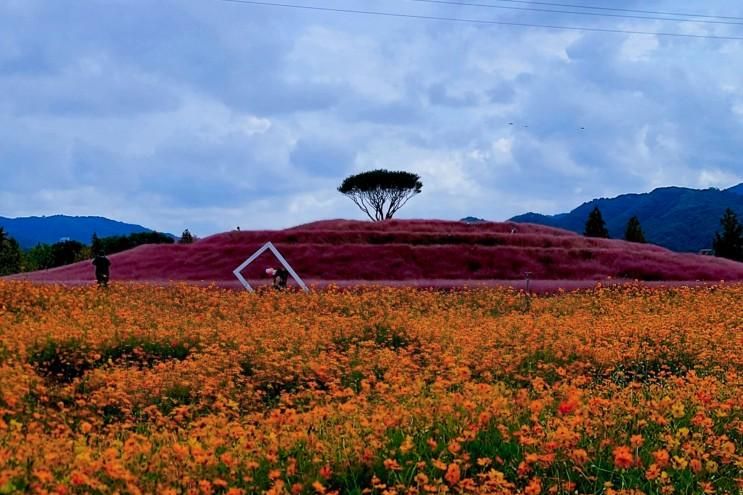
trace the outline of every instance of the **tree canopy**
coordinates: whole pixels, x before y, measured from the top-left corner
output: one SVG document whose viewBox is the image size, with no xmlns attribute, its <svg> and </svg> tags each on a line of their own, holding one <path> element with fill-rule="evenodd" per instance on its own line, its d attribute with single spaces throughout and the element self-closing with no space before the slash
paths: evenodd
<svg viewBox="0 0 743 495">
<path fill-rule="evenodd" d="M 743 261 L 743 225 L 739 222 L 735 213 L 732 209 L 728 208 L 724 213 L 720 221 L 722 229 L 722 233 L 716 233 L 713 243 L 714 250 L 716 256 L 722 257 L 738 261 Z"/>
<path fill-rule="evenodd" d="M 609 233 L 604 220 L 603 219 L 601 212 L 598 207 L 595 207 L 589 215 L 585 226 L 584 235 L 588 237 L 609 238 Z"/>
<path fill-rule="evenodd" d="M 51 246 L 52 266 L 56 267 L 74 263 L 87 259 L 90 255 L 90 251 L 83 243 L 73 240 L 69 240 L 56 243 Z"/>
<path fill-rule="evenodd" d="M 128 250 L 143 244 L 170 244 L 174 243 L 174 239 L 170 236 L 159 232 L 139 232 L 130 234 L 126 236 L 113 236 L 103 237 L 99 239 L 99 245 L 101 250 L 108 255 Z"/>
<path fill-rule="evenodd" d="M 641 243 L 646 243 L 645 236 L 637 216 L 632 216 L 628 221 L 625 231 L 625 240 L 632 242 Z"/>
<path fill-rule="evenodd" d="M 422 184 L 419 175 L 403 171 L 391 171 L 383 169 L 378 169 L 348 176 L 337 190 L 347 196 L 373 221 L 378 221 L 391 219 L 397 211 L 405 205 L 409 199 L 422 191 Z"/>
<path fill-rule="evenodd" d="M 0 276 L 8 275 L 19 272 L 21 268 L 21 250 L 17 241 L 6 233 L 2 227 L 0 227 Z"/>
</svg>

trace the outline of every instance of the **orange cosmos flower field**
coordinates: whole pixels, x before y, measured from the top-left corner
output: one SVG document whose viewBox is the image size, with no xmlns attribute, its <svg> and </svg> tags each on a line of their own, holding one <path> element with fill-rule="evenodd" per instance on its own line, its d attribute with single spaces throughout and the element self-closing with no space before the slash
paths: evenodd
<svg viewBox="0 0 743 495">
<path fill-rule="evenodd" d="M 490 494 L 661 493 L 741 493 L 743 480 L 743 286 L 659 289 L 627 287 L 527 298 L 523 293 L 502 289 L 442 292 L 405 289 L 328 290 L 310 293 L 239 293 L 212 288 L 115 285 L 108 290 L 0 282 L 0 493 L 229 493 L 383 494 L 486 493 Z"/>
</svg>

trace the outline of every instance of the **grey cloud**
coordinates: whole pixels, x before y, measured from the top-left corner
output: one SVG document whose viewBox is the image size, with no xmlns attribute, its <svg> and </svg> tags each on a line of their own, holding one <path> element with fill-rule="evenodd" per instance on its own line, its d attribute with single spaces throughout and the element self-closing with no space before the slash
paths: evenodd
<svg viewBox="0 0 743 495">
<path fill-rule="evenodd" d="M 461 94 L 454 94 L 444 83 L 438 83 L 431 86 L 428 91 L 428 99 L 432 104 L 437 105 L 455 107 L 465 107 L 474 106 L 479 103 L 479 99 L 477 95 L 472 92 L 465 92 Z"/>
<path fill-rule="evenodd" d="M 413 124 L 421 121 L 424 117 L 424 112 L 420 104 L 403 100 L 399 100 L 391 102 L 378 102 L 358 100 L 345 101 L 340 111 L 341 115 L 347 120 L 351 122 L 364 122 L 378 124 L 399 125 L 401 126 Z"/>
<path fill-rule="evenodd" d="M 242 217 L 239 210 L 257 208 L 275 224 L 291 225 L 297 218 L 284 207 L 298 197 L 302 218 L 355 215 L 353 204 L 332 201 L 335 184 L 352 168 L 387 162 L 442 171 L 436 160 L 453 160 L 467 184 L 477 184 L 481 191 L 465 191 L 444 201 L 425 192 L 410 205 L 410 215 L 452 217 L 473 207 L 479 215 L 497 219 L 517 214 L 520 203 L 550 204 L 562 210 L 607 191 L 625 192 L 648 190 L 656 180 L 693 180 L 701 166 L 730 177 L 743 175 L 740 159 L 743 98 L 742 81 L 736 71 L 742 48 L 731 43 L 662 39 L 642 57 L 626 57 L 628 36 L 318 14 L 197 0 L 83 0 L 71 3 L 27 0 L 0 4 L 0 164 L 6 215 L 18 211 L 51 214 L 50 207 L 102 214 L 120 211 L 145 215 L 140 221 L 158 229 L 191 219 L 202 233 Z M 473 16 L 480 10 L 409 5 L 408 10 Z M 621 24 L 611 19 L 580 19 L 588 25 L 615 27 Z M 732 6 L 716 0 L 703 8 L 731 14 Z M 502 18 L 539 21 L 538 15 L 512 12 Z M 494 142 L 512 149 L 494 157 Z M 657 8 L 686 8 L 666 0 Z M 653 28 L 639 20 L 621 26 Z M 398 2 L 387 1 L 384 8 L 400 9 Z"/>
<path fill-rule="evenodd" d="M 513 84 L 510 84 L 504 81 L 502 81 L 487 90 L 487 95 L 491 103 L 511 103 L 514 99 L 516 95 L 516 91 Z"/>
<path fill-rule="evenodd" d="M 303 84 L 292 84 L 277 80 L 262 80 L 246 81 L 246 87 L 230 93 L 226 101 L 242 109 L 256 112 L 263 115 L 271 115 L 301 112 L 329 110 L 340 101 L 343 88 L 336 85 L 307 83 Z"/>
<path fill-rule="evenodd" d="M 11 80 L 0 80 L 0 88 L 11 101 L 13 112 L 19 115 L 36 114 L 46 114 L 61 117 L 85 116 L 102 118 L 109 117 L 128 117 L 143 113 L 170 111 L 175 110 L 180 104 L 180 97 L 165 84 L 152 81 L 138 80 L 136 76 L 121 74 L 112 77 L 106 73 L 98 75 L 50 78 L 15 78 Z"/>
<path fill-rule="evenodd" d="M 344 174 L 352 168 L 354 157 L 354 152 L 347 148 L 333 144 L 324 142 L 320 142 L 311 138 L 299 140 L 292 151 L 290 157 L 291 163 L 298 168 L 313 174 L 321 176 L 333 176 L 337 177 Z"/>
</svg>

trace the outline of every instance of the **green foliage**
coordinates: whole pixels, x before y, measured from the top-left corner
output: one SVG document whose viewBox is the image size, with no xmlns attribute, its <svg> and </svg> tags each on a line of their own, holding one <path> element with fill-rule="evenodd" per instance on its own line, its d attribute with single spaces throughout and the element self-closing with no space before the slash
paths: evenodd
<svg viewBox="0 0 743 495">
<path fill-rule="evenodd" d="M 624 239 L 630 242 L 642 243 L 646 243 L 645 236 L 637 216 L 632 216 L 629 220 L 626 227 Z"/>
<path fill-rule="evenodd" d="M 157 232 L 145 232 L 141 233 L 134 233 L 127 236 L 112 236 L 100 238 L 101 250 L 108 255 L 127 250 L 143 244 L 170 244 L 174 243 L 173 238 L 165 234 Z"/>
<path fill-rule="evenodd" d="M 29 357 L 29 363 L 42 375 L 60 382 L 67 383 L 82 375 L 91 367 L 91 363 L 86 359 L 86 354 L 89 350 L 79 339 L 60 342 L 49 340 L 31 351 Z"/>
<path fill-rule="evenodd" d="M 722 229 L 722 233 L 716 233 L 713 244 L 716 256 L 722 257 L 738 261 L 743 261 L 743 226 L 738 220 L 736 215 L 732 209 L 727 208 L 720 221 Z"/>
<path fill-rule="evenodd" d="M 589 215 L 585 225 L 584 234 L 586 237 L 609 238 L 609 233 L 600 211 L 598 207 L 595 207 Z"/>
<path fill-rule="evenodd" d="M 22 263 L 21 264 L 22 256 L 20 246 L 16 240 L 9 236 L 7 234 L 1 226 L 0 228 L 0 276 L 8 275 L 20 272 Z"/>
<path fill-rule="evenodd" d="M 541 224 L 562 228 L 579 233 L 583 232 L 587 216 L 595 206 L 599 207 L 612 238 L 622 238 L 626 227 L 628 217 L 634 215 L 642 219 L 642 225 L 647 241 L 677 251 L 697 253 L 702 249 L 712 248 L 712 241 L 719 225 L 718 221 L 727 207 L 732 209 L 740 219 L 743 214 L 743 194 L 732 192 L 741 188 L 737 187 L 732 190 L 722 191 L 715 189 L 700 190 L 676 187 L 658 188 L 650 193 L 621 195 L 615 198 L 601 198 L 582 205 L 567 213 L 550 216 L 539 215 L 533 213 L 514 217 L 516 221 Z"/>
<path fill-rule="evenodd" d="M 190 244 L 194 242 L 194 238 L 192 234 L 190 233 L 189 229 L 185 229 L 182 234 L 179 241 L 180 244 Z"/>
<path fill-rule="evenodd" d="M 56 243 L 51 246 L 52 266 L 56 267 L 74 263 L 80 261 L 87 259 L 90 255 L 90 249 L 79 241 L 69 240 Z"/>
<path fill-rule="evenodd" d="M 84 374 L 88 370 L 112 363 L 120 363 L 137 364 L 143 367 L 150 367 L 160 362 L 171 360 L 183 360 L 188 357 L 195 342 L 182 342 L 172 343 L 153 340 L 139 336 L 130 336 L 119 341 L 107 343 L 97 349 L 86 346 L 82 341 L 75 339 L 60 341 L 48 340 L 32 349 L 29 355 L 28 362 L 43 376 L 51 380 L 63 383 L 68 383 Z"/>
<path fill-rule="evenodd" d="M 168 235 L 156 232 L 133 233 L 127 236 L 119 236 L 99 237 L 94 233 L 91 239 L 91 246 L 89 247 L 77 241 L 72 240 L 59 242 L 52 245 L 46 244 L 38 244 L 21 255 L 22 262 L 19 269 L 12 273 L 20 271 L 34 271 L 58 267 L 88 259 L 92 256 L 100 253 L 111 254 L 126 250 L 144 244 L 151 244 L 174 243 L 173 239 Z M 0 274 L 8 274 L 2 272 L 3 261 L 0 251 Z"/>
<path fill-rule="evenodd" d="M 397 211 L 405 205 L 410 198 L 421 192 L 422 184 L 419 175 L 403 171 L 393 171 L 378 169 L 347 177 L 338 188 L 338 191 L 347 196 L 373 221 L 378 221 L 391 219 Z"/>
<path fill-rule="evenodd" d="M 53 260 L 52 246 L 48 244 L 37 244 L 37 245 L 24 253 L 23 254 L 23 271 L 32 271 L 48 269 L 54 267 Z"/>
</svg>

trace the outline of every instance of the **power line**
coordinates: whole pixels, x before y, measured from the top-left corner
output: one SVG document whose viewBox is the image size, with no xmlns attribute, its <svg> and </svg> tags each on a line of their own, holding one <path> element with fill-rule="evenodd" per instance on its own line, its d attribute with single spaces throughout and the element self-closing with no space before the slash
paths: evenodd
<svg viewBox="0 0 743 495">
<path fill-rule="evenodd" d="M 528 0 L 494 0 L 494 1 L 511 3 L 537 5 L 541 5 L 557 7 L 576 8 L 607 11 L 660 15 L 670 15 L 682 17 L 693 17 L 715 19 L 726 19 L 743 21 L 743 17 L 710 15 L 679 12 L 656 11 L 610 7 L 582 5 Z"/>
<path fill-rule="evenodd" d="M 616 14 L 601 12 L 586 12 L 529 7 L 519 7 L 457 1 L 451 0 L 409 0 L 409 1 L 433 4 L 438 4 L 459 6 L 480 7 L 496 9 L 563 14 L 619 18 L 651 20 L 693 23 L 721 24 L 726 25 L 743 25 L 743 22 L 716 20 L 684 19 L 665 17 L 661 17 L 646 15 Z"/>
<path fill-rule="evenodd" d="M 473 24 L 539 28 L 588 32 L 595 32 L 642 35 L 720 40 L 743 40 L 743 36 L 708 35 L 681 33 L 659 32 L 619 29 L 540 24 L 478 19 L 473 19 L 433 16 L 393 12 L 373 11 L 292 4 L 253 0 L 218 0 L 223 2 L 241 4 L 307 10 L 325 12 L 339 13 L 412 19 L 440 21 L 467 23 Z"/>
</svg>

